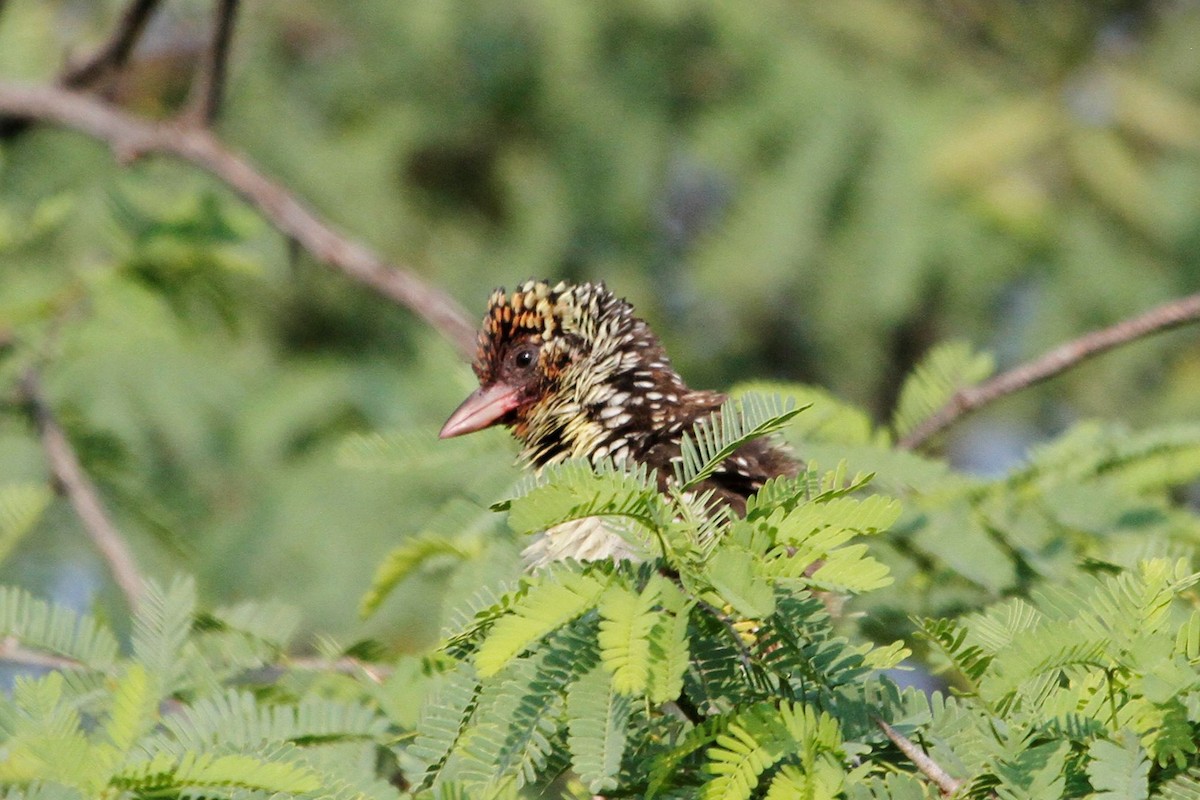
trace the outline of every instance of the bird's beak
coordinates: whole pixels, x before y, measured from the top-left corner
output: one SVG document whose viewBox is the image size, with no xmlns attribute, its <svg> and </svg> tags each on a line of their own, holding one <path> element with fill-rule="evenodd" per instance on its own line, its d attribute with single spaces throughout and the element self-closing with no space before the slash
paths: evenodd
<svg viewBox="0 0 1200 800">
<path fill-rule="evenodd" d="M 490 386 L 481 387 L 474 392 L 453 412 L 439 433 L 439 438 L 445 439 L 481 430 L 497 423 L 507 414 L 519 406 L 519 389 L 498 381 Z"/>
</svg>

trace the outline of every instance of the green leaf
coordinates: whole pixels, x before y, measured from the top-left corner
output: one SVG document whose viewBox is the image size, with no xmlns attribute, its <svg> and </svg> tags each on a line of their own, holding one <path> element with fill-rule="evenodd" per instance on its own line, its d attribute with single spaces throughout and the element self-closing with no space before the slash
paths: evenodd
<svg viewBox="0 0 1200 800">
<path fill-rule="evenodd" d="M 655 610 L 659 592 L 659 583 L 652 580 L 645 590 L 639 593 L 619 584 L 612 585 L 601 595 L 598 607 L 600 618 L 598 637 L 602 662 L 611 673 L 613 689 L 622 694 L 638 696 L 646 692 L 650 669 L 650 635 L 662 615 Z"/>
<path fill-rule="evenodd" d="M 676 465 L 675 477 L 677 486 L 685 491 L 704 481 L 741 447 L 749 442 L 780 430 L 804 408 L 797 408 L 793 400 L 776 395 L 768 396 L 749 393 L 740 398 L 727 400 L 718 411 L 696 423 L 691 432 L 683 436 L 680 461 Z"/>
<path fill-rule="evenodd" d="M 47 485 L 37 483 L 11 484 L 0 488 L 0 562 L 2 562 L 16 545 L 37 523 L 53 497 L 53 493 Z"/>
<path fill-rule="evenodd" d="M 631 697 L 616 690 L 608 670 L 598 666 L 587 673 L 572 685 L 567 699 L 568 744 L 573 760 L 573 766 L 592 793 L 600 793 L 617 787 L 617 777 L 626 745 L 631 709 Z"/>
<path fill-rule="evenodd" d="M 605 463 L 595 466 L 585 460 L 574 460 L 544 468 L 535 483 L 509 502 L 509 526 L 519 534 L 539 532 L 566 522 L 591 517 L 617 516 L 630 519 L 646 527 L 655 527 L 651 506 L 662 501 L 655 481 L 644 464 L 627 467 Z"/>
<path fill-rule="evenodd" d="M 127 765 L 114 779 L 114 784 L 119 787 L 149 792 L 181 791 L 209 787 L 222 787 L 228 789 L 245 789 L 296 794 L 315 791 L 323 787 L 319 775 L 309 767 L 299 763 L 241 754 L 220 755 L 188 753 L 177 759 L 171 755 L 160 754 L 148 760 Z"/>
<path fill-rule="evenodd" d="M 651 703 L 662 703 L 675 700 L 682 693 L 684 675 L 689 665 L 689 645 L 688 630 L 689 616 L 693 603 L 689 603 L 660 615 L 650 633 L 649 642 L 650 667 L 647 682 L 647 696 Z"/>
<path fill-rule="evenodd" d="M 903 438 L 944 405 L 956 391 L 979 382 L 989 376 L 994 368 L 994 362 L 990 354 L 976 354 L 966 342 L 946 342 L 933 348 L 906 379 L 901 388 L 892 422 L 892 426 L 897 439 Z"/>
<path fill-rule="evenodd" d="M 111 631 L 102 627 L 90 616 L 81 616 L 63 606 L 50 604 L 14 587 L 0 587 L 0 635 L 13 637 L 26 647 L 43 650 L 72 659 L 90 669 L 105 670 L 112 666 L 118 653 L 118 644 Z"/>
<path fill-rule="evenodd" d="M 730 545 L 726 545 L 715 551 L 706 566 L 706 578 L 721 597 L 742 615 L 752 619 L 761 619 L 773 613 L 775 605 L 774 589 L 763 573 L 761 558 L 755 553 Z"/>
<path fill-rule="evenodd" d="M 129 665 L 113 693 L 110 716 L 104 730 L 112 744 L 121 752 L 129 750 L 137 740 L 155 724 L 160 697 L 157 687 L 141 664 L 134 663 Z"/>
<path fill-rule="evenodd" d="M 528 592 L 515 603 L 509 613 L 497 619 L 475 655 L 475 666 L 483 678 L 494 675 L 522 651 L 544 636 L 591 609 L 610 581 L 594 573 L 579 573 L 567 567 L 546 570 L 530 580 L 534 581 Z"/>
<path fill-rule="evenodd" d="M 194 581 L 189 577 L 175 577 L 165 590 L 155 581 L 148 581 L 135 617 L 132 640 L 135 657 L 167 692 L 173 691 L 175 679 L 182 668 L 183 650 L 191 630 L 196 608 L 196 590 Z"/>
<path fill-rule="evenodd" d="M 474 670 L 469 663 L 463 662 L 440 682 L 434 692 L 427 698 L 423 705 L 416 739 L 407 752 L 416 761 L 422 786 L 432 782 L 460 741 L 476 708 L 480 686 Z"/>
<path fill-rule="evenodd" d="M 1003 800 L 1024 800 L 1028 798 L 1038 798 L 1063 797 L 1065 782 L 1062 774 L 1070 746 L 1068 742 L 1059 741 L 1037 745 L 1023 750 L 1013 758 L 997 763 L 996 772 L 1003 782 L 996 789 L 996 794 Z"/>
<path fill-rule="evenodd" d="M 447 776 L 479 789 L 479 796 L 488 797 L 512 787 L 518 788 L 533 782 L 545 767 L 550 753 L 558 745 L 556 734 L 563 707 L 563 681 L 569 675 L 557 667 L 546 668 L 549 651 L 544 649 L 536 656 L 511 663 L 499 680 L 484 684 L 471 725 L 464 733 L 460 747 L 450 755 L 444 768 Z"/>
<path fill-rule="evenodd" d="M 1138 744 L 1136 736 L 1123 736 L 1123 744 L 1103 739 L 1093 742 L 1088 749 L 1089 760 L 1087 771 L 1089 779 L 1096 792 L 1096 800 L 1145 800 L 1149 795 L 1148 777 L 1150 768 L 1150 761 Z"/>
<path fill-rule="evenodd" d="M 377 568 L 370 587 L 361 599 L 359 606 L 359 616 L 364 619 L 372 615 L 386 599 L 395 587 L 416 571 L 433 559 L 443 556 L 463 560 L 474 554 L 457 540 L 441 535 L 424 534 L 412 537 L 389 552 Z"/>
</svg>

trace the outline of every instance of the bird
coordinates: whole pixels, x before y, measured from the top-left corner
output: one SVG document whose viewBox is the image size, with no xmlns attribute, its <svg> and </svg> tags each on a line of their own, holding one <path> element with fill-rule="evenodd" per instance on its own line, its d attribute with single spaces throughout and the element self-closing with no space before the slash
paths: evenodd
<svg viewBox="0 0 1200 800">
<path fill-rule="evenodd" d="M 572 459 L 586 459 L 596 466 L 606 462 L 643 465 L 655 473 L 660 491 L 666 491 L 674 478 L 674 465 L 681 458 L 683 437 L 699 421 L 719 412 L 727 397 L 721 392 L 691 389 L 673 367 L 660 340 L 628 301 L 615 295 L 601 282 L 571 283 L 529 279 L 509 294 L 501 287 L 491 293 L 479 332 L 473 369 L 480 384 L 447 419 L 439 434 L 444 440 L 498 425 L 508 427 L 521 445 L 521 458 L 536 470 Z M 801 464 L 785 446 L 770 438 L 759 438 L 738 447 L 695 491 L 715 507 L 724 506 L 737 516 L 745 513 L 747 498 L 773 477 L 796 475 Z M 531 567 L 566 558 L 581 560 L 638 559 L 626 539 L 599 523 L 585 523 L 547 532 L 524 552 Z"/>
</svg>

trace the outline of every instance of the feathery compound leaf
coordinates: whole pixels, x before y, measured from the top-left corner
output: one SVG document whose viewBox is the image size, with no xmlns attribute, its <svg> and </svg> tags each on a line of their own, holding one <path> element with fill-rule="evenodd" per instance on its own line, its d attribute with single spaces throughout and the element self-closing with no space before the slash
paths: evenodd
<svg viewBox="0 0 1200 800">
<path fill-rule="evenodd" d="M 533 487 L 508 502 L 510 528 L 520 534 L 538 532 L 572 520 L 601 516 L 616 516 L 633 518 L 645 525 L 653 525 L 649 514 L 650 504 L 660 501 L 657 484 L 644 465 L 620 466 L 607 463 L 594 467 L 587 460 L 573 460 L 544 468 Z"/>
<path fill-rule="evenodd" d="M 449 756 L 445 769 L 448 776 L 481 789 L 479 796 L 489 797 L 508 787 L 518 788 L 535 781 L 553 748 L 563 703 L 561 691 L 565 673 L 558 668 L 544 669 L 548 651 L 542 650 L 538 656 L 512 663 L 499 680 L 484 684 L 470 728 L 464 734 L 459 748 Z"/>
<path fill-rule="evenodd" d="M 229 689 L 224 693 L 204 698 L 190 706 L 187 713 L 167 716 L 162 724 L 167 737 L 158 743 L 168 752 L 202 751 L 221 745 L 243 748 L 288 742 L 302 744 L 350 739 L 371 739 L 383 735 L 387 723 L 376 711 L 362 704 L 316 697 L 306 698 L 296 704 L 263 705 L 251 693 Z"/>
<path fill-rule="evenodd" d="M 265 643 L 276 650 L 282 650 L 288 645 L 300 623 L 300 613 L 295 607 L 276 601 L 247 601 L 231 606 L 220 607 L 202 616 L 202 622 L 216 625 L 223 630 L 239 632 Z"/>
<path fill-rule="evenodd" d="M 662 615 L 654 609 L 658 600 L 659 584 L 653 581 L 640 593 L 619 584 L 612 585 L 601 595 L 598 607 L 600 618 L 598 637 L 602 662 L 612 675 L 612 687 L 616 692 L 627 695 L 642 695 L 646 691 L 650 667 L 650 634 Z"/>
<path fill-rule="evenodd" d="M 160 684 L 169 693 L 180 668 L 182 650 L 191 630 L 196 607 L 196 590 L 194 580 L 189 577 L 176 577 L 165 590 L 154 581 L 148 581 L 134 622 L 133 641 L 134 656 Z"/>
<path fill-rule="evenodd" d="M 1155 796 L 1161 800 L 1200 800 L 1200 769 L 1194 768 L 1187 773 L 1176 776 L 1160 786 L 1158 792 Z"/>
<path fill-rule="evenodd" d="M 1023 800 L 1027 798 L 1063 798 L 1065 782 L 1062 774 L 1066 757 L 1070 750 L 1070 743 L 1059 741 L 1036 745 L 1025 749 L 1011 758 L 1004 759 L 996 765 L 996 774 L 1003 781 L 996 789 L 996 794 L 1003 800 Z"/>
<path fill-rule="evenodd" d="M 689 655 L 688 622 L 693 603 L 688 602 L 677 609 L 667 609 L 666 613 L 660 615 L 650 633 L 649 641 L 650 666 L 647 682 L 647 696 L 651 703 L 663 703 L 677 699 L 683 689 L 683 680 L 689 665 Z"/>
<path fill-rule="evenodd" d="M 572 755 L 572 764 L 592 793 L 599 793 L 614 788 L 626 745 L 628 725 L 632 702 L 629 696 L 617 691 L 606 669 L 597 665 L 572 685 L 567 701 L 568 731 L 568 746 Z"/>
<path fill-rule="evenodd" d="M 389 552 L 377 568 L 370 587 L 360 600 L 359 615 L 364 619 L 371 616 L 387 598 L 395 587 L 431 560 L 441 556 L 446 556 L 456 559 L 467 559 L 473 554 L 459 542 L 443 535 L 423 534 L 411 538 Z"/>
<path fill-rule="evenodd" d="M 956 391 L 988 377 L 994 369 L 994 362 L 990 354 L 977 354 L 966 342 L 947 342 L 934 347 L 907 378 L 902 386 L 891 425 L 898 439 L 915 430 L 918 425 L 943 406 Z"/>
<path fill-rule="evenodd" d="M 39 649 L 70 658 L 91 669 L 104 670 L 114 664 L 118 651 L 118 642 L 108 629 L 100 627 L 92 617 L 79 615 L 64 606 L 52 605 L 31 595 L 23 590 L 13 587 L 0 587 L 0 636 L 12 636 L 27 647 Z"/>
<path fill-rule="evenodd" d="M 166 794 L 191 789 L 223 789 L 225 794 L 230 789 L 244 789 L 297 794 L 316 791 L 322 787 L 321 777 L 313 770 L 304 764 L 241 754 L 220 755 L 187 753 L 178 759 L 162 753 L 148 760 L 127 765 L 113 780 L 114 786 L 144 793 Z"/>
<path fill-rule="evenodd" d="M 35 525 L 53 498 L 53 494 L 48 486 L 38 483 L 14 484 L 0 487 L 0 563 L 4 560 L 12 549 Z"/>
<path fill-rule="evenodd" d="M 153 682 L 141 664 L 133 663 L 128 666 L 113 695 L 110 716 L 104 730 L 112 744 L 121 752 L 128 751 L 142 735 L 153 726 L 156 720 L 160 697 Z"/>
<path fill-rule="evenodd" d="M 691 432 L 683 436 L 681 446 L 681 460 L 676 464 L 675 477 L 678 488 L 686 491 L 707 479 L 727 459 L 738 449 L 749 442 L 780 430 L 796 415 L 807 407 L 796 407 L 794 400 L 776 395 L 767 396 L 748 393 L 740 398 L 727 400 L 717 412 L 696 423 Z"/>
<path fill-rule="evenodd" d="M 474 670 L 469 663 L 462 662 L 454 672 L 450 672 L 423 704 L 420 721 L 417 728 L 417 737 L 407 753 L 416 763 L 421 772 L 421 785 L 429 785 L 441 769 L 463 735 L 476 708 L 480 686 Z"/>
<path fill-rule="evenodd" d="M 841 747 L 841 735 L 836 721 L 824 713 L 818 714 L 805 705 L 784 702 L 777 708 L 769 704 L 756 705 L 737 715 L 716 738 L 716 746 L 709 749 L 707 770 L 716 777 L 705 786 L 701 795 L 706 800 L 744 800 L 753 794 L 763 775 L 783 759 L 799 763 L 803 769 L 791 771 L 791 775 L 799 779 L 807 797 L 835 797 L 842 787 L 844 774 L 837 762 L 827 757 Z M 784 784 L 779 791 L 788 789 Z"/>
<path fill-rule="evenodd" d="M 1126 736 L 1122 744 L 1103 739 L 1093 742 L 1088 749 L 1089 762 L 1087 770 L 1090 782 L 1097 793 L 1093 796 L 1099 800 L 1145 800 L 1149 795 L 1148 779 L 1150 763 L 1134 736 Z"/>
<path fill-rule="evenodd" d="M 475 655 L 475 664 L 482 678 L 494 675 L 522 651 L 539 639 L 592 608 L 600 595 L 611 581 L 610 577 L 597 574 L 575 572 L 568 566 L 545 570 L 530 581 L 535 581 L 524 596 L 514 603 L 510 612 L 496 620 Z"/>
</svg>

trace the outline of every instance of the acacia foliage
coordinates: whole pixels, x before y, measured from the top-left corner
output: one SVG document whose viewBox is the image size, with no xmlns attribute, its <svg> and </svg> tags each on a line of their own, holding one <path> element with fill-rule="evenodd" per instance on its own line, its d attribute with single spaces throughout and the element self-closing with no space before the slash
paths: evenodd
<svg viewBox="0 0 1200 800">
<path fill-rule="evenodd" d="M 877 724 L 881 720 L 924 748 L 967 797 L 1187 798 L 1200 791 L 1200 612 L 1194 611 L 1200 577 L 1191 561 L 1200 522 L 1170 491 L 1200 471 L 1199 447 L 1183 427 L 1143 432 L 1118 446 L 1082 425 L 1010 476 L 991 482 L 959 476 L 943 464 L 894 449 L 891 431 L 865 426 L 861 412 L 796 385 L 769 399 L 746 394 L 721 409 L 741 419 L 701 424 L 676 477 L 682 487 L 742 442 L 771 431 L 849 456 L 831 471 L 812 463 L 797 477 L 771 480 L 748 503 L 744 519 L 709 511 L 704 498 L 678 488 L 662 493 L 644 468 L 567 462 L 518 483 L 496 507 L 519 536 L 578 521 L 608 525 L 650 560 L 643 563 L 560 563 L 507 584 L 486 585 L 449 619 L 438 651 L 422 657 L 390 657 L 376 645 L 326 646 L 331 661 L 301 670 L 289 666 L 289 639 L 297 617 L 284 608 L 251 604 L 201 614 L 190 580 L 150 589 L 127 645 L 104 624 L 13 589 L 0 593 L 0 633 L 29 651 L 60 659 L 48 674 L 23 676 L 0 705 L 1 777 L 13 797 L 395 797 L 608 796 L 746 798 L 933 798 L 939 791 Z M 1097 511 L 1138 525 L 1137 546 L 1077 534 L 1046 512 L 1042 534 L 1071 557 L 1024 561 L 1028 572 L 998 592 L 939 563 L 904 569 L 928 556 L 904 552 L 904 536 L 964 536 L 962 506 L 990 511 L 990 520 L 1020 520 L 1027 504 L 1060 514 L 1071 509 L 1043 501 L 1047 487 L 1098 497 L 1098 482 L 1108 503 Z M 446 525 L 384 561 L 369 606 L 425 569 L 470 569 L 479 527 Z M 972 374 L 978 357 L 957 345 L 932 356 L 934 367 L 917 370 L 904 391 L 911 406 L 933 408 Z M 916 616 L 933 606 L 918 590 L 934 575 L 961 582 L 956 597 L 968 613 Z M 917 662 L 944 672 L 949 688 L 929 694 L 899 685 L 897 669 Z M 1034 527 L 993 522 L 985 529 L 995 547 L 1020 554 Z M 375 442 L 347 446 L 386 463 L 388 450 Z M 848 463 L 875 459 L 879 475 L 852 471 Z M 878 644 L 862 633 L 894 632 Z M 914 597 L 896 603 L 897 586 Z M 832 600 L 849 599 L 850 615 Z M 894 620 L 914 608 L 907 625 Z"/>
<path fill-rule="evenodd" d="M 1200 787 L 1200 764 L 1195 743 L 1200 716 L 1200 616 L 1193 609 L 1199 577 L 1191 560 L 1200 521 L 1162 490 L 1196 477 L 1196 443 L 1165 431 L 1134 438 L 1158 444 L 1085 454 L 1074 441 L 1085 427 L 1064 437 L 1070 458 L 1042 458 L 1001 482 L 970 481 L 937 464 L 891 448 L 889 431 L 876 431 L 850 453 L 927 469 L 888 475 L 911 508 L 872 490 L 868 476 L 811 468 L 798 478 L 773 480 L 749 503 L 745 519 L 706 516 L 702 501 L 681 492 L 660 494 L 643 470 L 568 464 L 548 469 L 504 505 L 517 532 L 532 532 L 584 518 L 604 518 L 636 547 L 660 556 L 652 565 L 562 564 L 522 579 L 519 584 L 468 606 L 449 627 L 444 650 L 455 659 L 443 688 L 430 699 L 411 752 L 430 791 L 492 797 L 554 784 L 569 767 L 587 792 L 606 796 L 711 797 L 935 797 L 939 792 L 881 731 L 878 719 L 920 742 L 956 782 L 962 797 L 1188 797 Z M 830 616 L 817 591 L 857 597 L 850 606 L 867 609 L 864 629 L 886 624 L 869 616 L 904 608 L 872 597 L 896 587 L 890 570 L 872 556 L 906 524 L 952 537 L 964 497 L 1018 511 L 1028 502 L 1033 475 L 1053 486 L 1071 485 L 1084 494 L 1099 479 L 1130 514 L 1152 502 L 1175 520 L 1169 528 L 1139 530 L 1137 552 L 1067 535 L 1047 520 L 1073 554 L 1002 592 L 963 592 L 980 610 L 965 616 L 913 617 L 909 640 L 929 667 L 944 672 L 950 690 L 927 694 L 896 686 L 894 669 L 910 654 L 903 641 L 872 645 Z M 971 374 L 979 358 L 957 344 L 931 356 L 934 366 L 916 371 L 905 390 L 910 403 L 935 408 Z M 852 410 L 809 392 L 813 406 L 795 418 L 799 437 L 821 430 L 854 430 Z M 994 546 L 1017 550 L 1026 531 L 991 526 Z M 901 577 L 914 589 L 944 567 L 928 565 L 926 573 Z M 716 458 L 737 441 L 733 436 L 704 448 Z M 723 429 L 745 432 L 765 422 L 755 419 Z"/>
</svg>

